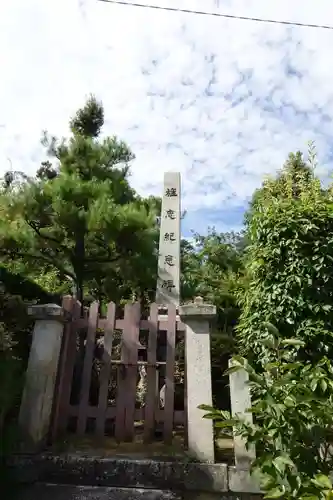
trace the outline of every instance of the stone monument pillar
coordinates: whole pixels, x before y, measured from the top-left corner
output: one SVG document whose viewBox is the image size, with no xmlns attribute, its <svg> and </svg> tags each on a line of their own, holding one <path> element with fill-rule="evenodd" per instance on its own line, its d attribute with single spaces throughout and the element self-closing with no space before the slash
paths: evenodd
<svg viewBox="0 0 333 500">
<path fill-rule="evenodd" d="M 164 180 L 161 213 L 158 268 L 157 286 L 156 289 L 156 302 L 160 307 L 160 313 L 164 314 L 168 305 L 173 304 L 178 308 L 180 301 L 180 202 L 181 190 L 180 173 L 176 172 L 166 172 L 164 175 Z M 156 382 L 156 390 L 159 395 L 160 404 L 164 408 L 165 376 L 165 367 L 160 366 L 159 375 Z M 166 345 L 159 342 L 158 347 L 158 358 L 165 361 L 166 355 Z"/>
<path fill-rule="evenodd" d="M 160 228 L 158 275 L 156 295 L 156 303 L 162 306 L 166 306 L 171 303 L 179 307 L 180 297 L 180 193 L 180 173 L 176 172 L 166 172 L 164 176 L 164 181 Z"/>
</svg>

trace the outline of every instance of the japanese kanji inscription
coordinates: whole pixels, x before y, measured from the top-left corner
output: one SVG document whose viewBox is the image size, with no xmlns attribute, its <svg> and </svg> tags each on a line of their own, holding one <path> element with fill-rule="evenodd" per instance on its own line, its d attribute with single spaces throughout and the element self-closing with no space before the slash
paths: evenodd
<svg viewBox="0 0 333 500">
<path fill-rule="evenodd" d="M 174 304 L 179 307 L 180 283 L 180 193 L 180 174 L 175 172 L 167 172 L 164 176 L 164 182 L 162 204 L 162 212 L 160 230 L 159 250 L 158 273 L 158 277 L 156 297 L 156 302 L 161 305 Z"/>
</svg>

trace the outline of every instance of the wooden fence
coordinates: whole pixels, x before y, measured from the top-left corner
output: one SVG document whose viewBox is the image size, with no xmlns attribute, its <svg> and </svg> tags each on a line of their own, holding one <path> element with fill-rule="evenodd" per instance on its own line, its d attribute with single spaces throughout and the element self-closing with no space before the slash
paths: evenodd
<svg viewBox="0 0 333 500">
<path fill-rule="evenodd" d="M 116 318 L 116 306 L 112 301 L 108 304 L 106 318 L 99 317 L 99 302 L 92 303 L 88 314 L 82 317 L 80 304 L 71 297 L 64 297 L 63 306 L 72 319 L 65 325 L 57 386 L 57 395 L 54 407 L 52 431 L 53 438 L 67 431 L 70 421 L 75 420 L 74 432 L 81 436 L 86 434 L 88 422 L 93 421 L 92 432 L 98 437 L 105 436 L 107 423 L 111 424 L 116 441 L 133 441 L 135 431 L 135 422 L 140 422 L 145 442 L 153 442 L 157 423 L 162 426 L 164 443 L 171 443 L 175 424 L 185 424 L 185 402 L 182 410 L 175 411 L 175 396 L 176 338 L 184 334 L 185 326 L 176 315 L 176 307 L 168 306 L 167 314 L 160 316 L 158 304 L 151 304 L 149 314 L 146 319 L 141 317 L 140 303 L 125 305 L 123 318 Z M 143 405 L 138 409 L 136 402 L 138 370 L 144 366 L 146 387 Z M 158 395 L 158 380 L 160 370 L 163 370 L 165 382 L 165 394 L 163 407 L 161 407 Z M 166 355 L 164 360 L 158 359 L 158 343 L 162 333 L 164 334 Z M 110 388 L 112 373 L 115 373 L 114 392 L 115 396 L 112 400 Z M 141 333 L 146 333 L 146 345 L 140 342 Z M 118 347 L 119 356 L 115 356 L 115 343 Z M 92 381 L 95 387 L 92 391 Z"/>
</svg>

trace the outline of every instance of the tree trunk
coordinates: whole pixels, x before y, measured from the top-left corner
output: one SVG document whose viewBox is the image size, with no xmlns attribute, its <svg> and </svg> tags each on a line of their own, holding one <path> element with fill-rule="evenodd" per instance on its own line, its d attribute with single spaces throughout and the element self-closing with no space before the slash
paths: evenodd
<svg viewBox="0 0 333 500">
<path fill-rule="evenodd" d="M 83 307 L 83 298 L 84 300 L 83 291 L 83 278 L 82 273 L 81 275 L 77 275 L 76 288 L 76 297 L 79 302 L 80 302 L 82 307 Z"/>
<path fill-rule="evenodd" d="M 81 314 L 83 314 L 84 306 L 83 302 L 84 298 L 84 289 L 83 291 L 84 283 L 85 255 L 85 228 L 83 227 L 79 229 L 76 235 L 76 240 L 74 254 L 74 260 L 73 265 L 74 271 L 76 278 L 76 289 L 77 299 L 81 304 Z"/>
</svg>

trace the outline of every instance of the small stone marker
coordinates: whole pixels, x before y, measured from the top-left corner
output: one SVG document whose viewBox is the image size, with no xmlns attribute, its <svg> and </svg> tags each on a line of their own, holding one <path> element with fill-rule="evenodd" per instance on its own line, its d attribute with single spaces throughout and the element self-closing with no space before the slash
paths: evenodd
<svg viewBox="0 0 333 500">
<path fill-rule="evenodd" d="M 251 424 L 253 423 L 252 413 L 247 411 L 251 406 L 251 397 L 248 372 L 244 369 L 240 369 L 239 371 L 229 374 L 231 406 L 231 411 L 233 416 L 239 415 L 244 419 L 246 423 Z M 245 441 L 241 436 L 234 435 L 234 442 L 235 465 L 243 469 L 249 469 L 253 461 L 256 457 L 255 447 L 251 444 L 247 449 Z M 229 359 L 229 367 L 234 366 L 234 359 Z"/>
<path fill-rule="evenodd" d="M 162 306 L 172 304 L 179 306 L 180 298 L 180 194 L 180 173 L 176 172 L 166 172 L 164 176 L 164 187 L 162 200 L 162 204 L 160 228 L 159 255 L 158 266 L 158 274 L 156 296 L 156 303 Z"/>
<path fill-rule="evenodd" d="M 65 316 L 63 308 L 55 304 L 47 304 L 45 305 L 37 305 L 29 307 L 28 313 L 36 319 L 30 352 L 19 416 L 19 424 L 22 435 L 23 443 L 26 451 L 40 450 L 45 445 L 50 427 L 54 394 L 60 354 Z"/>
</svg>

